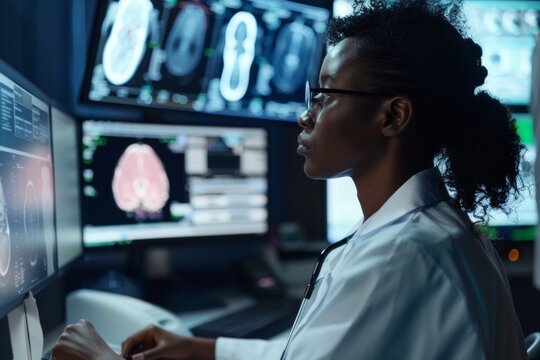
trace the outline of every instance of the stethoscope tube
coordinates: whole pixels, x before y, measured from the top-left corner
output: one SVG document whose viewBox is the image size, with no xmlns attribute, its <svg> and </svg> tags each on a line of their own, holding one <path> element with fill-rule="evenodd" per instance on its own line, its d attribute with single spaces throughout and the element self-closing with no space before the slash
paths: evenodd
<svg viewBox="0 0 540 360">
<path fill-rule="evenodd" d="M 319 256 L 314 268 L 309 282 L 304 293 L 304 296 L 300 307 L 292 327 L 287 339 L 285 347 L 281 356 L 280 360 L 284 360 L 293 334 L 303 313 L 303 310 L 308 300 L 310 300 L 324 262 L 330 252 L 342 246 L 346 245 L 355 233 L 353 233 L 345 238 L 332 244 L 323 250 Z"/>
</svg>

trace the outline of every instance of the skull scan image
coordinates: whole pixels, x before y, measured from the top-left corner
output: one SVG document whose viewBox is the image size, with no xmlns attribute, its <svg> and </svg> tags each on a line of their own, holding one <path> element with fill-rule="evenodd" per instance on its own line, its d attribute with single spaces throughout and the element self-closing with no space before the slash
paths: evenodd
<svg viewBox="0 0 540 360">
<path fill-rule="evenodd" d="M 153 8 L 152 3 L 148 0 L 120 0 L 111 33 L 106 42 L 103 53 L 103 71 L 108 81 L 115 85 L 122 85 L 129 81 L 135 73 L 144 55 L 146 46 L 146 41 L 149 30 L 150 18 Z"/>
<path fill-rule="evenodd" d="M 225 38 L 225 43 L 223 53 L 223 70 L 220 81 L 220 92 L 223 98 L 229 101 L 237 101 L 242 99 L 246 93 L 249 84 L 251 67 L 255 56 L 255 46 L 257 38 L 258 28 L 256 18 L 251 14 L 245 11 L 241 11 L 233 15 L 226 27 Z"/>
<path fill-rule="evenodd" d="M 39 241 L 39 237 L 41 233 L 39 228 L 40 226 L 40 216 L 39 211 L 40 207 L 39 205 L 35 187 L 33 182 L 29 180 L 26 185 L 26 191 L 24 203 L 24 220 L 25 242 L 24 250 L 28 255 L 29 264 L 33 267 L 38 263 L 39 247 L 38 245 Z"/>
<path fill-rule="evenodd" d="M 313 30 L 304 24 L 294 22 L 283 27 L 279 33 L 276 42 L 273 59 L 273 63 L 275 74 L 273 78 L 274 85 L 283 93 L 288 94 L 293 93 L 305 84 L 308 69 L 306 65 L 313 56 L 316 49 L 316 36 Z"/>
<path fill-rule="evenodd" d="M 10 231 L 8 219 L 7 206 L 7 202 L 5 196 L 1 179 L 0 180 L 0 286 L 5 284 L 5 279 L 10 269 L 11 255 L 11 246 Z"/>
<path fill-rule="evenodd" d="M 174 75 L 181 77 L 191 74 L 200 62 L 204 48 L 206 34 L 208 26 L 207 11 L 203 5 L 195 3 L 189 3 L 183 7 L 177 16 L 171 30 L 165 45 L 166 55 L 166 65 L 169 72 Z"/>
<path fill-rule="evenodd" d="M 139 211 L 152 213 L 160 211 L 165 205 L 169 197 L 169 181 L 163 165 L 157 154 L 148 144 L 130 144 L 120 157 L 114 173 L 112 187 L 114 199 L 118 207 L 125 212 L 130 212 Z"/>
</svg>

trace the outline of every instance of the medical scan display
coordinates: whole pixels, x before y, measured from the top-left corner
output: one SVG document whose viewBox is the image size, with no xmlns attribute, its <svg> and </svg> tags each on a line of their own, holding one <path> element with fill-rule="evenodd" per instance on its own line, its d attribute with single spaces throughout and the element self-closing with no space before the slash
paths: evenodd
<svg viewBox="0 0 540 360">
<path fill-rule="evenodd" d="M 482 63 L 489 71 L 483 88 L 508 105 L 527 105 L 530 99 L 531 77 L 531 58 L 535 43 L 535 37 L 539 30 L 538 23 L 540 7 L 540 1 L 511 1 L 499 0 L 495 1 L 475 0 L 469 0 L 464 2 L 464 9 L 470 28 L 471 35 L 481 46 L 483 50 Z"/>
<path fill-rule="evenodd" d="M 267 140 L 265 131 L 257 128 L 234 128 L 110 122 L 100 121 L 85 121 L 83 125 L 82 147 L 83 217 L 83 238 L 86 246 L 103 246 L 139 240 L 164 239 L 223 235 L 264 234 L 267 230 L 268 183 L 267 178 Z"/>
<path fill-rule="evenodd" d="M 488 222 L 491 227 L 492 237 L 516 240 L 533 240 L 538 220 L 538 216 L 536 204 L 534 166 L 537 152 L 534 141 L 533 120 L 530 114 L 513 114 L 516 121 L 517 128 L 521 141 L 525 148 L 520 166 L 520 174 L 523 188 L 521 196 L 511 206 L 512 212 L 508 215 L 501 211 L 493 211 L 489 213 L 491 217 Z"/>
<path fill-rule="evenodd" d="M 304 107 L 304 87 L 307 79 L 316 84 L 324 50 L 324 38 L 330 16 L 330 7 L 314 6 L 328 1 L 314 1 L 309 5 L 291 1 L 261 0 L 215 0 L 193 1 L 161 0 L 106 0 L 98 13 L 95 34 L 83 98 L 95 102 L 150 106 L 248 117 L 295 120 Z"/>
<path fill-rule="evenodd" d="M 6 304 L 20 296 L 55 272 L 56 268 L 53 177 L 52 170 L 49 105 L 3 74 L 0 67 L 0 310 Z"/>
</svg>

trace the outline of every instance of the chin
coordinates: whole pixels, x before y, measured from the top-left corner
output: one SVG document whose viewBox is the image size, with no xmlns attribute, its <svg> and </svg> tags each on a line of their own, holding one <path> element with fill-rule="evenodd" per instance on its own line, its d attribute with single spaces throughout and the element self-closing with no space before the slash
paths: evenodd
<svg viewBox="0 0 540 360">
<path fill-rule="evenodd" d="M 326 180 L 332 178 L 344 176 L 343 174 L 334 172 L 329 169 L 326 169 L 314 166 L 307 161 L 306 161 L 304 165 L 304 172 L 306 176 L 312 179 L 319 180 Z"/>
</svg>

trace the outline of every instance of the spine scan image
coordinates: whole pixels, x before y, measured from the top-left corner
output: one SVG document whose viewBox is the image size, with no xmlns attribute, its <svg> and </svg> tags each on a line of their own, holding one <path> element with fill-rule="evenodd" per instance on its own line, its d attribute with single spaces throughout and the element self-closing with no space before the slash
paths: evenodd
<svg viewBox="0 0 540 360">
<path fill-rule="evenodd" d="M 154 213 L 160 211 L 165 205 L 169 197 L 169 181 L 163 165 L 157 154 L 149 145 L 136 143 L 128 146 L 120 157 L 114 172 L 112 187 L 114 199 L 118 207 L 125 212 L 131 212 L 138 211 Z"/>
<path fill-rule="evenodd" d="M 0 286 L 6 283 L 7 281 L 6 277 L 10 269 L 11 255 L 11 244 L 9 223 L 8 221 L 7 204 L 1 180 L 0 181 Z"/>
<path fill-rule="evenodd" d="M 203 5 L 196 3 L 181 4 L 182 9 L 177 16 L 165 45 L 166 55 L 166 65 L 169 72 L 174 75 L 179 77 L 191 74 L 200 62 L 204 48 L 206 34 L 208 26 L 207 10 Z"/>
<path fill-rule="evenodd" d="M 146 40 L 148 33 L 150 18 L 153 8 L 152 3 L 148 0 L 120 0 L 115 19 L 110 35 L 106 42 L 103 53 L 103 71 L 108 81 L 115 85 L 122 85 L 129 81 L 135 73 L 144 55 L 146 48 Z"/>
<path fill-rule="evenodd" d="M 273 80 L 274 84 L 282 93 L 291 94 L 295 92 L 300 86 L 304 86 L 307 75 L 307 64 L 313 56 L 316 49 L 316 36 L 313 30 L 307 26 L 298 22 L 294 22 L 283 27 L 279 33 L 276 42 L 276 47 L 274 51 L 273 62 L 275 74 Z"/>
<path fill-rule="evenodd" d="M 257 22 L 253 15 L 244 11 L 239 11 L 230 20 L 226 28 L 225 39 L 225 44 L 223 52 L 223 70 L 220 82 L 220 91 L 223 98 L 229 101 L 237 101 L 242 99 L 246 93 L 249 83 L 251 66 L 253 62 L 255 54 L 255 45 L 258 31 Z"/>
</svg>

